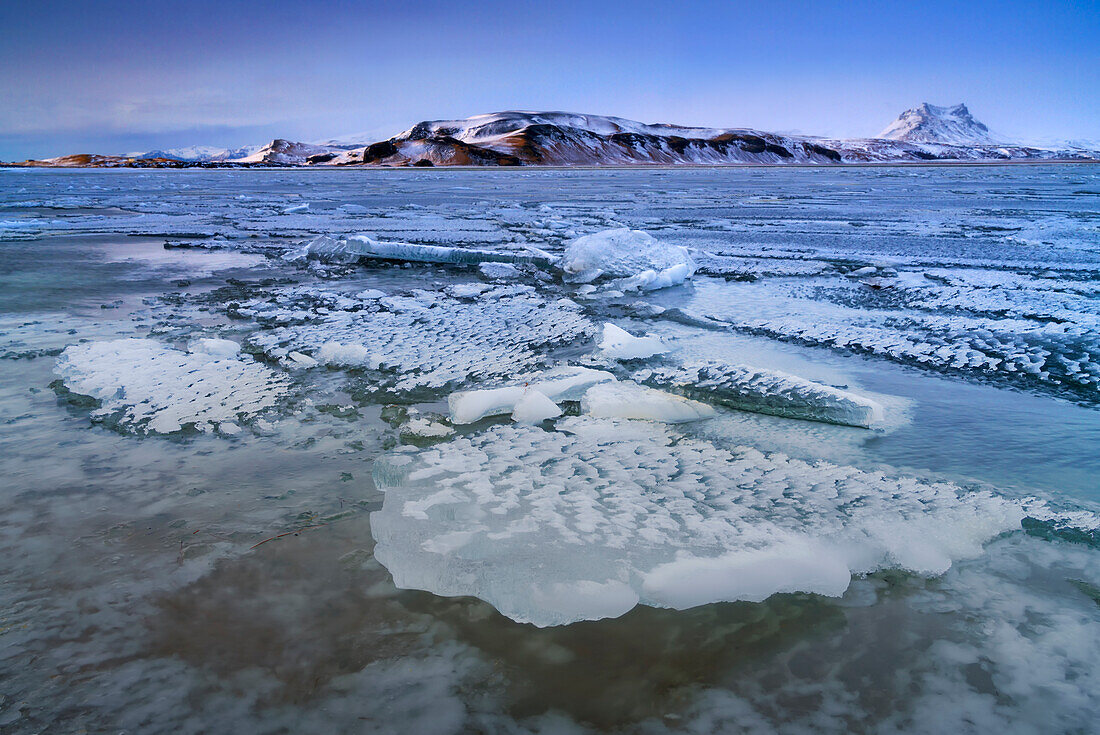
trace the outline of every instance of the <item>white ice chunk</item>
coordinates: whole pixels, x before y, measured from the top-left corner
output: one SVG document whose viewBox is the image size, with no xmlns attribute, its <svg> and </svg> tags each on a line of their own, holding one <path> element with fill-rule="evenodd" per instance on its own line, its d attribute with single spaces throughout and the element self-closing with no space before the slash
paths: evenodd
<svg viewBox="0 0 1100 735">
<path fill-rule="evenodd" d="M 629 278 L 619 280 L 614 282 L 615 286 L 624 291 L 652 291 L 678 285 L 684 282 L 694 274 L 694 267 L 684 262 L 659 271 L 649 269 Z"/>
<path fill-rule="evenodd" d="M 188 346 L 190 352 L 210 355 L 214 357 L 225 358 L 235 358 L 240 352 L 240 345 L 236 342 L 231 340 L 216 338 L 200 338 L 191 342 Z"/>
<path fill-rule="evenodd" d="M 310 207 L 310 203 L 305 203 L 303 204 L 290 206 L 282 210 L 284 214 L 295 214 L 304 213 L 308 211 Z"/>
<path fill-rule="evenodd" d="M 478 267 L 480 274 L 484 277 L 491 280 L 510 280 L 518 277 L 521 274 L 517 268 L 509 263 L 481 262 Z"/>
<path fill-rule="evenodd" d="M 474 298 L 482 294 L 493 287 L 488 284 L 480 283 L 465 283 L 453 285 L 447 288 L 447 293 L 452 296 L 459 298 Z"/>
<path fill-rule="evenodd" d="M 631 288 L 649 290 L 681 282 L 695 272 L 696 266 L 685 247 L 662 243 L 643 231 L 619 228 L 580 237 L 569 243 L 560 262 L 567 281 L 579 283 L 589 283 L 603 276 L 618 278 L 637 279 L 628 283 Z"/>
<path fill-rule="evenodd" d="M 536 390 L 527 390 L 522 397 L 516 404 L 512 414 L 512 420 L 518 423 L 529 424 L 537 424 L 549 419 L 559 417 L 562 412 L 555 402 L 544 394 Z"/>
<path fill-rule="evenodd" d="M 387 297 L 386 293 L 378 289 L 366 289 L 356 294 L 356 298 L 363 300 L 377 300 Z"/>
<path fill-rule="evenodd" d="M 379 361 L 364 345 L 353 343 L 342 343 L 333 341 L 323 343 L 315 355 L 318 362 L 334 366 L 367 367 L 374 369 L 379 368 Z"/>
<path fill-rule="evenodd" d="M 232 433 L 237 421 L 248 419 L 273 405 L 289 391 L 287 379 L 250 358 L 246 359 L 222 346 L 220 355 L 201 352 L 186 353 L 148 339 L 123 339 L 70 346 L 59 357 L 55 370 L 69 391 L 97 399 L 101 404 L 93 415 L 109 420 L 121 429 L 138 433 L 171 433 L 189 426 L 205 431 L 214 423 L 222 426 L 222 433 Z M 216 345 L 227 340 L 208 340 Z"/>
<path fill-rule="evenodd" d="M 447 436 L 454 433 L 454 429 L 441 423 L 420 417 L 412 419 L 402 426 L 402 433 L 406 433 L 421 437 L 432 438 Z"/>
<path fill-rule="evenodd" d="M 319 364 L 317 360 L 300 352 L 292 351 L 287 356 L 290 362 L 295 366 L 308 368 L 313 367 Z"/>
<path fill-rule="evenodd" d="M 623 329 L 611 323 L 605 323 L 603 330 L 603 335 L 599 347 L 604 355 L 618 360 L 643 359 L 668 352 L 670 348 L 657 336 L 636 337 Z"/>
<path fill-rule="evenodd" d="M 476 265 L 485 262 L 549 264 L 549 259 L 535 253 L 501 252 L 470 248 L 377 241 L 363 233 L 342 239 L 321 235 L 284 257 L 291 260 L 311 258 L 335 262 L 354 262 L 362 258 L 412 262 L 463 264 Z"/>
<path fill-rule="evenodd" d="M 251 345 L 279 360 L 291 350 L 313 355 L 317 360 L 336 366 L 365 367 L 387 373 L 372 378 L 379 390 L 401 391 L 454 387 L 469 380 L 510 379 L 546 365 L 550 349 L 589 339 L 594 328 L 576 303 L 563 299 L 552 301 L 532 293 L 507 293 L 495 288 L 476 300 L 457 299 L 440 292 L 385 298 L 365 309 L 363 302 L 348 298 L 347 306 L 328 298 L 319 306 L 314 293 L 307 293 L 308 307 L 287 312 L 299 323 L 256 332 L 249 339 Z M 271 307 L 266 300 L 256 305 L 263 310 Z"/>
<path fill-rule="evenodd" d="M 588 415 L 599 418 L 639 419 L 667 423 L 681 423 L 709 418 L 715 415 L 715 411 L 711 406 L 679 396 L 627 382 L 616 382 L 596 385 L 587 390 L 581 402 L 582 410 Z"/>
<path fill-rule="evenodd" d="M 456 424 L 470 424 L 489 416 L 506 415 L 512 413 L 529 392 L 538 392 L 553 402 L 568 400 L 579 400 L 588 388 L 598 383 L 616 380 L 610 372 L 580 367 L 562 367 L 545 372 L 525 385 L 480 390 L 455 392 L 449 396 L 448 403 L 452 422 Z"/>
</svg>

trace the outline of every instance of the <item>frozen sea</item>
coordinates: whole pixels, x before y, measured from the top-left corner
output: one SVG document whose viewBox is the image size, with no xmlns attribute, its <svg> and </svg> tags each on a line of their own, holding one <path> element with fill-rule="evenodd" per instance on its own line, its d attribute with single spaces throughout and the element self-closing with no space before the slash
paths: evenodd
<svg viewBox="0 0 1100 735">
<path fill-rule="evenodd" d="M 1100 718 L 1100 165 L 1055 165 L 583 170 L 0 171 L 0 629 L 0 732 L 211 733 L 925 732 L 1090 733 Z M 623 291 L 623 282 L 568 283 L 549 265 L 576 237 L 632 227 L 689 252 L 699 270 L 683 284 L 651 291 Z M 532 262 L 500 267 L 293 258 L 307 240 L 360 233 L 376 240 L 492 251 Z M 553 397 L 460 423 L 452 393 L 510 386 Z M 600 346 L 610 323 L 660 349 L 636 360 Z"/>
</svg>

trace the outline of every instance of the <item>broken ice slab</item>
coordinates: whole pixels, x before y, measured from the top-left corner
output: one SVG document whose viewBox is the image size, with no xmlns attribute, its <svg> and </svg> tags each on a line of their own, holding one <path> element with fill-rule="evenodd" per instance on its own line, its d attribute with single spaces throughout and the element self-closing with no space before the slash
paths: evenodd
<svg viewBox="0 0 1100 735">
<path fill-rule="evenodd" d="M 642 337 L 638 337 L 611 323 L 605 323 L 603 330 L 602 339 L 598 346 L 603 355 L 613 359 L 622 360 L 644 359 L 668 352 L 670 348 L 657 336 L 649 335 Z"/>
<path fill-rule="evenodd" d="M 643 420 L 664 423 L 682 423 L 711 418 L 717 413 L 710 405 L 659 390 L 624 381 L 597 384 L 586 390 L 581 402 L 582 411 L 587 415 L 599 418 L 614 418 Z"/>
<path fill-rule="evenodd" d="M 634 379 L 643 384 L 672 391 L 688 397 L 741 410 L 792 418 L 865 428 L 873 428 L 884 423 L 884 409 L 879 403 L 867 397 L 785 373 L 742 365 L 732 365 L 714 361 L 702 361 L 680 365 L 641 370 L 634 374 Z"/>
<path fill-rule="evenodd" d="M 239 354 L 239 345 L 229 340 L 201 339 L 192 343 L 191 352 L 184 352 L 150 339 L 120 339 L 69 346 L 58 359 L 55 371 L 70 392 L 95 398 L 101 404 L 92 414 L 125 432 L 168 434 L 189 427 L 204 431 L 215 429 L 227 435 L 239 433 L 238 421 L 248 420 L 276 404 L 290 390 L 287 378 L 245 355 Z"/>
<path fill-rule="evenodd" d="M 375 371 L 369 382 L 378 390 L 399 393 L 457 387 L 476 377 L 479 381 L 512 379 L 544 366 L 550 359 L 549 351 L 588 339 L 595 329 L 576 303 L 562 299 L 550 301 L 528 291 L 499 286 L 475 299 L 455 298 L 441 292 L 417 292 L 410 296 L 374 300 L 366 307 L 355 299 L 312 301 L 308 293 L 296 304 L 288 303 L 295 292 L 287 290 L 277 309 L 301 305 L 302 323 L 256 332 L 248 340 L 272 359 L 280 360 L 294 351 L 333 367 Z"/>
<path fill-rule="evenodd" d="M 655 286 L 655 275 L 665 273 L 669 282 L 663 285 L 672 285 L 671 276 L 676 276 L 679 282 L 691 276 L 697 267 L 685 247 L 661 242 L 644 231 L 618 228 L 579 237 L 568 244 L 560 262 L 566 281 L 578 283 L 590 283 L 602 277 L 629 278 L 645 275 L 634 288 L 649 286 L 648 291 Z"/>
<path fill-rule="evenodd" d="M 453 247 L 396 242 L 381 242 L 361 234 L 339 239 L 325 235 L 320 235 L 302 246 L 285 254 L 283 259 L 295 261 L 313 258 L 328 262 L 352 263 L 362 259 L 468 265 L 478 265 L 489 262 L 534 264 L 543 267 L 550 266 L 552 259 L 543 252 L 507 252 L 458 247 Z"/>
<path fill-rule="evenodd" d="M 805 592 L 833 596 L 843 595 L 853 575 L 901 568 L 920 575 L 941 575 L 955 560 L 979 555 L 986 540 L 1018 527 L 1023 513 L 1018 503 L 990 494 L 821 462 L 812 463 L 744 447 L 730 449 L 676 434 L 659 424 L 574 417 L 558 421 L 556 431 L 514 424 L 500 425 L 419 451 L 403 450 L 377 459 L 373 475 L 386 500 L 371 517 L 377 559 L 392 573 L 396 586 L 448 596 L 476 596 L 513 620 L 546 626 L 620 616 L 638 604 L 682 609 L 714 601 L 759 601 L 779 592 Z"/>
</svg>

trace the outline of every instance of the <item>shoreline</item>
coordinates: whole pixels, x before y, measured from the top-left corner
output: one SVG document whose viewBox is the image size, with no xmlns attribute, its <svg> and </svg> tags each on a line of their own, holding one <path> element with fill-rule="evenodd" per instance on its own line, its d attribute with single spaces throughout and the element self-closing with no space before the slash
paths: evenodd
<svg viewBox="0 0 1100 735">
<path fill-rule="evenodd" d="M 157 166 L 124 165 L 116 166 L 96 166 L 32 165 L 0 162 L 0 169 L 38 170 L 61 171 L 65 170 L 80 171 L 94 170 L 101 171 L 263 171 L 313 170 L 320 171 L 353 170 L 423 171 L 432 170 L 487 171 L 520 171 L 543 170 L 558 171 L 581 170 L 669 170 L 702 169 L 706 170 L 747 168 L 758 169 L 784 169 L 795 168 L 806 169 L 971 166 L 1056 165 L 1081 165 L 1100 164 L 1100 159 L 1043 159 L 1039 160 L 1016 159 L 1010 160 L 875 161 L 828 163 L 759 163 L 743 162 L 719 164 L 675 164 L 653 163 L 553 165 L 487 166 L 470 165 L 406 166 L 373 165 L 367 164 L 335 166 L 298 164 L 276 165 L 234 165 L 204 164 Z"/>
</svg>

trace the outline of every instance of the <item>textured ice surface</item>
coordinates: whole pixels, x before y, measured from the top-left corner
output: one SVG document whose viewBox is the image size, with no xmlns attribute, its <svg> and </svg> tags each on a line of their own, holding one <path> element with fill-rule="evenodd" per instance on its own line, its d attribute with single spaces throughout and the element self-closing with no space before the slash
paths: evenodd
<svg viewBox="0 0 1100 735">
<path fill-rule="evenodd" d="M 559 432 L 505 424 L 426 450 L 391 454 L 376 461 L 375 480 L 386 493 L 383 509 L 371 515 L 377 557 L 391 572 L 398 586 L 449 596 L 472 595 L 487 601 L 511 619 L 544 626 L 621 615 L 638 603 L 679 609 L 720 600 L 761 600 L 777 592 L 804 591 L 837 597 L 848 587 L 851 575 L 892 567 L 928 575 L 943 574 L 956 559 L 977 555 L 987 539 L 1018 526 L 1023 515 L 1018 505 L 985 493 L 969 493 L 949 484 L 924 482 L 820 462 L 813 464 L 744 447 L 727 451 L 704 441 L 680 438 L 657 424 L 576 418 L 559 421 Z"/>
<path fill-rule="evenodd" d="M 324 261 L 347 263 L 365 259 L 451 264 L 477 265 L 483 262 L 549 264 L 550 258 L 531 252 L 526 253 L 491 251 L 465 247 L 452 247 L 396 242 L 381 242 L 361 234 L 339 239 L 325 235 L 318 236 L 299 248 L 288 252 L 284 257 L 289 260 L 302 260 L 314 258 Z"/>
<path fill-rule="evenodd" d="M 361 516 L 247 549 L 250 545 L 313 519 L 381 505 L 364 473 L 387 437 L 370 397 L 316 394 L 359 384 L 359 371 L 295 368 L 295 402 L 255 418 L 232 443 L 209 436 L 148 443 L 93 430 L 47 389 L 57 353 L 78 342 L 150 335 L 177 346 L 220 329 L 229 313 L 233 335 L 320 321 L 332 313 L 424 303 L 410 288 L 444 292 L 456 282 L 483 278 L 538 285 L 533 267 L 455 271 L 430 265 L 296 268 L 274 260 L 262 271 L 234 274 L 246 284 L 176 284 L 192 275 L 145 260 L 96 266 L 108 240 L 113 254 L 175 242 L 276 255 L 316 235 L 367 231 L 376 240 L 507 250 L 535 245 L 558 254 L 576 236 L 615 227 L 637 228 L 690 251 L 705 273 L 730 279 L 709 310 L 736 330 L 740 319 L 800 316 L 804 323 L 858 324 L 932 316 L 991 320 L 1005 331 L 1046 325 L 1094 334 L 1100 267 L 1099 172 L 1095 165 L 798 169 L 370 171 L 0 171 L 0 310 L 0 358 L 0 414 L 2 616 L 0 731 L 17 735 L 47 732 L 422 732 L 1087 733 L 1100 716 L 1100 556 L 1095 513 L 1076 520 L 1025 508 L 1040 523 L 995 539 L 982 554 L 933 579 L 890 572 L 854 578 L 842 599 L 779 594 L 760 604 L 708 605 L 682 612 L 644 608 L 617 620 L 537 630 L 500 619 L 478 600 L 401 593 L 371 556 L 370 528 Z M 713 281 L 696 276 L 692 284 L 621 301 L 668 306 L 668 320 L 647 307 L 632 324 L 610 298 L 585 300 L 591 320 L 660 335 L 677 348 L 668 361 L 706 359 L 778 369 L 831 385 L 852 384 L 913 399 L 912 424 L 892 434 L 737 411 L 667 429 L 672 434 L 870 470 L 890 462 L 1024 493 L 1035 487 L 1075 508 L 1074 497 L 1096 498 L 1096 408 L 1049 399 L 1051 381 L 1018 372 L 991 386 L 983 369 L 951 369 L 898 356 L 904 368 L 833 345 L 763 332 L 701 331 L 673 310 Z M 451 440 L 435 403 L 394 431 L 417 445 Z M 620 610 L 636 589 L 589 580 L 576 608 Z M 553 353 L 548 364 L 587 359 L 595 342 L 585 341 Z M 291 278 L 331 295 L 307 297 L 259 280 Z M 523 385 L 526 371 L 465 386 Z M 194 264 L 224 260 L 205 249 L 188 251 Z M 152 296 L 165 307 L 152 315 L 132 295 Z M 310 200 L 309 213 L 283 215 L 282 208 Z M 299 389 L 325 407 L 303 410 Z"/>
<path fill-rule="evenodd" d="M 287 379 L 248 357 L 240 357 L 225 344 L 229 340 L 201 340 L 198 345 L 208 351 L 184 352 L 147 339 L 122 339 L 89 343 L 67 347 L 58 360 L 55 370 L 69 391 L 96 399 L 100 404 L 93 414 L 111 422 L 122 430 L 138 433 L 172 433 L 189 426 L 203 430 L 216 429 L 227 434 L 238 433 L 237 421 L 248 420 L 277 403 L 289 390 Z"/>
<path fill-rule="evenodd" d="M 873 400 L 860 395 L 778 371 L 711 361 L 701 361 L 641 370 L 634 374 L 635 379 L 646 384 L 671 390 L 690 397 L 738 409 L 786 417 L 868 428 L 881 424 L 884 419 L 884 408 Z"/>
<path fill-rule="evenodd" d="M 799 342 L 872 354 L 905 363 L 944 371 L 977 375 L 1020 385 L 1034 385 L 1060 389 L 1090 401 L 1100 400 L 1100 330 L 1089 310 L 1077 310 L 1071 318 L 1052 312 L 1045 315 L 1032 311 L 1029 316 L 1001 317 L 980 314 L 1001 311 L 991 306 L 988 299 L 971 293 L 967 300 L 982 298 L 986 306 L 977 314 L 953 310 L 931 291 L 928 298 L 939 298 L 941 310 L 932 312 L 891 308 L 880 300 L 907 296 L 904 288 L 890 288 L 885 296 L 870 288 L 852 292 L 851 287 L 816 289 L 789 286 L 778 293 L 764 293 L 758 288 L 706 282 L 698 284 L 688 310 L 696 315 L 724 322 L 747 332 Z"/>
<path fill-rule="evenodd" d="M 247 313 L 302 323 L 261 332 L 251 336 L 251 342 L 271 356 L 279 358 L 293 350 L 333 366 L 361 368 L 380 372 L 379 387 L 400 391 L 460 384 L 472 379 L 511 378 L 544 364 L 547 350 L 589 337 L 596 328 L 570 300 L 551 301 L 529 292 L 531 287 L 499 287 L 472 300 L 455 298 L 439 292 L 420 292 L 414 296 L 365 301 L 326 297 L 324 306 L 292 310 L 273 304 L 250 304 Z"/>
<path fill-rule="evenodd" d="M 603 276 L 632 279 L 623 285 L 633 289 L 650 290 L 680 283 L 694 273 L 695 265 L 686 248 L 661 242 L 646 232 L 622 228 L 604 231 L 580 237 L 569 243 L 561 260 L 561 267 L 568 281 L 582 283 L 589 283 Z"/>
<path fill-rule="evenodd" d="M 581 402 L 582 411 L 587 415 L 599 418 L 639 419 L 664 423 L 684 423 L 709 418 L 715 415 L 715 410 L 709 405 L 630 382 L 612 382 L 595 385 L 586 391 Z"/>
<path fill-rule="evenodd" d="M 658 337 L 654 336 L 636 337 L 625 330 L 611 323 L 605 323 L 603 330 L 602 339 L 598 346 L 603 354 L 608 357 L 621 360 L 638 359 L 644 359 L 670 351 L 669 347 Z"/>
</svg>

